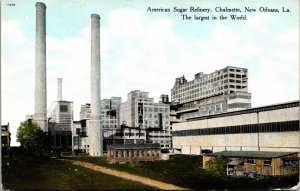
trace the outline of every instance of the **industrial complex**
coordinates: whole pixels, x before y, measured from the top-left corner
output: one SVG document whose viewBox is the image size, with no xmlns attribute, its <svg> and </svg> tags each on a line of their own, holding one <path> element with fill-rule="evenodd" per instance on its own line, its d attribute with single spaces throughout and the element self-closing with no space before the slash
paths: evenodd
<svg viewBox="0 0 300 191">
<path fill-rule="evenodd" d="M 175 83 L 171 90 L 171 98 L 163 93 L 159 102 L 155 103 L 153 98 L 149 96 L 149 92 L 142 90 L 133 90 L 127 94 L 127 100 L 122 103 L 122 98 L 115 95 L 109 99 L 101 99 L 100 35 L 100 16 L 96 14 L 91 14 L 91 54 L 90 103 L 81 103 L 80 120 L 74 121 L 73 101 L 62 100 L 62 78 L 58 78 L 57 98 L 49 108 L 47 108 L 46 65 L 46 4 L 38 2 L 36 6 L 36 37 L 35 60 L 35 110 L 34 115 L 28 115 L 26 120 L 32 119 L 46 132 L 51 136 L 51 148 L 59 152 L 84 152 L 94 156 L 106 155 L 111 162 L 149 161 L 161 159 L 162 152 L 167 153 L 177 153 L 191 155 L 203 155 L 203 161 L 204 168 L 207 161 L 219 156 L 226 157 L 232 161 L 227 164 L 227 175 L 250 175 L 254 173 L 264 175 L 283 175 L 295 173 L 293 170 L 289 170 L 288 165 L 297 165 L 299 148 L 299 100 L 257 107 L 251 107 L 251 95 L 248 91 L 249 72 L 247 68 L 227 66 L 209 74 L 197 73 L 194 79 L 189 81 L 183 76 L 175 79 Z M 8 124 L 2 127 L 2 147 L 9 149 L 10 136 Z"/>
</svg>

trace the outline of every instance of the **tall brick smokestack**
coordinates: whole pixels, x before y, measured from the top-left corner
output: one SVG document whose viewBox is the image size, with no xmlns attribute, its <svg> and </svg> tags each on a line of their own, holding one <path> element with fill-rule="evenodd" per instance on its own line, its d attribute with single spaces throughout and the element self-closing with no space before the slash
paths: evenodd
<svg viewBox="0 0 300 191">
<path fill-rule="evenodd" d="M 36 5 L 36 33 L 35 56 L 35 106 L 34 121 L 40 126 L 42 130 L 46 132 L 48 131 L 47 116 L 47 102 L 46 69 L 46 7 L 44 3 L 38 2 L 37 1 Z"/>
<path fill-rule="evenodd" d="M 91 17 L 91 111 L 90 128 L 89 126 L 90 132 L 90 148 L 89 153 L 93 156 L 99 156 L 103 155 L 103 130 L 101 129 L 100 122 L 100 81 L 101 77 L 100 70 L 100 16 L 96 14 L 92 14 Z"/>
</svg>

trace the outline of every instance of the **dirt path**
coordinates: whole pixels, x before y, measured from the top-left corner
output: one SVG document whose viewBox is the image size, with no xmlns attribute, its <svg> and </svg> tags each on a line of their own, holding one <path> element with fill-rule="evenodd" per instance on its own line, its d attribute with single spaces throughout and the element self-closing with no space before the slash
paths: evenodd
<svg viewBox="0 0 300 191">
<path fill-rule="evenodd" d="M 172 184 L 165 183 L 155 180 L 149 178 L 143 177 L 136 175 L 130 174 L 126 172 L 115 170 L 103 167 L 93 164 L 85 162 L 72 160 L 71 162 L 75 165 L 78 165 L 87 168 L 97 171 L 107 174 L 122 178 L 127 179 L 133 181 L 139 182 L 143 184 L 158 188 L 158 189 L 165 190 L 189 190 L 189 189 L 181 187 L 176 186 Z"/>
</svg>

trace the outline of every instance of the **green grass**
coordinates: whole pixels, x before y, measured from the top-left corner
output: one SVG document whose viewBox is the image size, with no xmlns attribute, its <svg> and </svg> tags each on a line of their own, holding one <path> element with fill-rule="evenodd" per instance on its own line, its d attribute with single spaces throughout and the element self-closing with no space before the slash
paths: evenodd
<svg viewBox="0 0 300 191">
<path fill-rule="evenodd" d="M 55 159 L 38 158 L 34 157 L 15 156 L 12 158 L 3 158 L 2 168 L 3 184 L 5 189 L 20 190 L 28 190 L 32 189 L 39 190 L 107 190 L 111 189 L 116 190 L 154 190 L 154 188 L 131 181 L 115 177 L 74 165 L 69 162 Z"/>
<path fill-rule="evenodd" d="M 167 161 L 138 162 L 119 164 L 109 164 L 105 157 L 75 157 L 70 159 L 84 161 L 92 163 L 114 169 L 116 169 L 143 176 L 184 187 L 198 190 L 217 189 L 263 189 L 289 187 L 296 185 L 299 179 L 298 175 L 275 177 L 263 177 L 255 179 L 247 177 L 234 177 L 218 175 L 202 168 L 202 156 L 174 155 Z"/>
</svg>

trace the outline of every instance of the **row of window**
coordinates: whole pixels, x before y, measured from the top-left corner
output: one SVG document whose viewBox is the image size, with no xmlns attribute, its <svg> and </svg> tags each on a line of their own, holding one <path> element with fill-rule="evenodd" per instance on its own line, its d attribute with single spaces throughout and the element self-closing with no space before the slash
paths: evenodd
<svg viewBox="0 0 300 191">
<path fill-rule="evenodd" d="M 155 150 L 149 151 L 137 151 L 129 150 L 131 151 L 126 150 L 128 151 L 115 151 L 116 157 L 119 158 L 137 157 L 148 157 L 159 156 L 160 154 L 160 152 Z M 114 155 L 112 151 L 111 156 L 115 156 Z"/>
<path fill-rule="evenodd" d="M 228 108 L 230 109 L 235 108 L 250 108 L 251 106 L 251 104 L 249 103 L 231 103 L 233 104 L 228 104 Z"/>
<path fill-rule="evenodd" d="M 235 88 L 234 84 L 230 84 L 230 86 L 228 86 L 228 80 L 224 80 L 224 83 L 223 81 L 216 83 L 210 84 L 210 82 L 207 86 L 207 83 L 201 83 L 194 86 L 199 87 L 197 88 L 188 88 L 176 90 L 172 91 L 172 97 L 177 96 L 182 96 L 186 93 L 192 94 L 197 92 L 201 92 L 205 93 L 206 92 L 207 94 L 207 90 L 211 90 L 215 89 L 216 91 L 219 90 L 223 90 L 222 84 L 225 84 L 224 89 L 227 89 L 228 87 L 233 88 Z M 241 81 L 239 80 L 230 79 L 229 82 L 232 83 L 238 83 L 236 86 L 237 89 L 245 88 L 246 86 L 246 84 L 241 84 Z M 188 93 L 187 91 L 188 89 Z"/>
<path fill-rule="evenodd" d="M 149 111 L 147 112 L 154 112 L 152 111 L 156 112 L 165 113 L 169 113 L 169 108 L 160 108 L 154 107 L 154 110 L 153 107 L 144 107 L 143 110 L 145 112 Z"/>
<path fill-rule="evenodd" d="M 192 85 L 194 81 L 195 82 L 204 81 L 208 80 L 211 81 L 215 81 L 221 79 L 223 79 L 223 74 L 225 79 L 227 76 L 228 78 L 228 72 L 230 77 L 235 77 L 239 78 L 244 77 L 242 78 L 246 77 L 247 70 L 243 70 L 243 75 L 241 75 L 241 70 L 239 69 L 229 69 L 229 71 L 226 69 L 222 70 L 221 70 L 216 73 L 216 72 L 210 74 L 204 75 L 199 73 L 198 76 L 196 73 L 195 78 L 195 80 L 188 82 L 187 81 L 184 77 L 184 76 L 179 79 L 180 84 L 183 84 L 185 81 L 187 84 L 188 85 Z M 239 74 L 234 74 L 235 72 Z"/>
<path fill-rule="evenodd" d="M 219 127 L 215 128 L 195 129 L 191 130 L 173 131 L 173 136 L 189 136 L 208 135 L 229 134 L 239 134 L 248 133 L 269 132 L 278 132 L 295 131 L 299 131 L 299 120 L 294 121 L 277 122 L 269 123 L 254 124 L 244 125 L 235 126 Z"/>
<path fill-rule="evenodd" d="M 240 98 L 245 99 L 251 99 L 251 96 L 249 95 L 230 95 L 229 98 L 230 99 Z"/>
<path fill-rule="evenodd" d="M 256 108 L 244 110 L 232 112 L 219 114 L 217 115 L 206 116 L 198 117 L 191 119 L 188 121 L 192 121 L 204 119 L 210 118 L 208 119 L 214 118 L 225 117 L 239 115 L 245 114 L 256 113 L 267 111 L 269 111 L 283 109 L 297 107 L 299 107 L 299 101 L 295 102 L 294 102 L 277 105 L 272 106 L 268 106 L 259 108 Z"/>
<path fill-rule="evenodd" d="M 244 165 L 245 163 L 248 164 L 246 163 L 251 164 L 256 164 L 255 161 L 255 159 L 246 159 L 246 161 L 242 162 L 241 165 Z M 263 166 L 271 166 L 272 163 L 271 160 L 263 160 Z"/>
<path fill-rule="evenodd" d="M 271 164 L 271 160 L 264 160 L 263 163 L 264 166 L 271 166 L 272 162 Z M 247 159 L 245 163 L 251 164 L 255 164 L 255 159 Z"/>
</svg>

